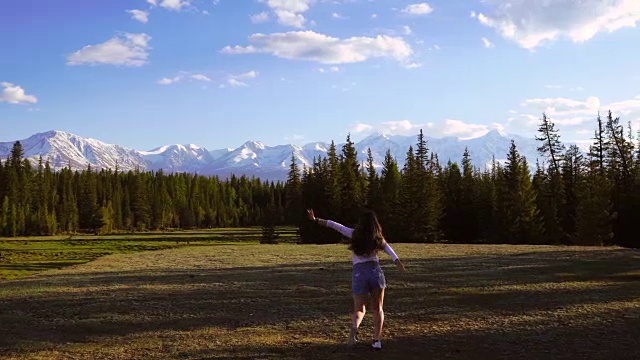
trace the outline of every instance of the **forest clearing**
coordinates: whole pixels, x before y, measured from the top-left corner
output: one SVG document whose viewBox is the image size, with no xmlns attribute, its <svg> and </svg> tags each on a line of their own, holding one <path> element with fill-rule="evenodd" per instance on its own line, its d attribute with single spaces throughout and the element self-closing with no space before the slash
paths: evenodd
<svg viewBox="0 0 640 360">
<path fill-rule="evenodd" d="M 385 306 L 385 350 L 373 353 L 367 340 L 372 329 L 371 314 L 366 315 L 361 330 L 362 345 L 352 347 L 346 344 L 351 309 L 349 252 L 344 244 L 322 245 L 223 243 L 209 246 L 191 246 L 162 250 L 107 255 L 87 263 L 0 282 L 0 357 L 7 359 L 326 359 L 363 358 L 407 359 L 411 358 L 538 359 L 634 359 L 639 357 L 640 321 L 640 254 L 637 250 L 611 247 L 415 244 L 393 244 L 399 255 L 404 257 L 407 273 L 399 273 L 384 255 L 380 259 L 389 284 Z"/>
</svg>

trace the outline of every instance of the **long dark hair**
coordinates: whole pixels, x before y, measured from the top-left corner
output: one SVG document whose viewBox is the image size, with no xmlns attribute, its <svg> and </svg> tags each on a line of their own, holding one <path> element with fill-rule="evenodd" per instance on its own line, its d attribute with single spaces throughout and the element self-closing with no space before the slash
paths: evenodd
<svg viewBox="0 0 640 360">
<path fill-rule="evenodd" d="M 379 250 L 383 250 L 386 243 L 386 241 L 383 235 L 382 228 L 378 221 L 376 214 L 371 210 L 365 210 L 361 216 L 353 232 L 349 249 L 353 251 L 356 255 L 363 256 L 368 256 L 373 255 Z"/>
</svg>

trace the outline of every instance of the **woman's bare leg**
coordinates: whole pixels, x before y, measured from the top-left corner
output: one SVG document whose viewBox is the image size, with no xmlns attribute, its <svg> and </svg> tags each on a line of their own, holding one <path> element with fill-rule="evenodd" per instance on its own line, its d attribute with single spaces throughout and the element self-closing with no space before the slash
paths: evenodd
<svg viewBox="0 0 640 360">
<path fill-rule="evenodd" d="M 366 310 L 367 295 L 353 294 L 354 305 L 354 309 L 352 317 L 352 321 L 350 338 L 350 342 L 354 342 L 357 329 L 358 329 L 364 317 Z"/>
<path fill-rule="evenodd" d="M 372 299 L 371 310 L 373 315 L 374 323 L 374 341 L 381 340 L 384 321 L 383 300 L 384 302 L 384 288 L 378 288 L 372 290 Z"/>
</svg>

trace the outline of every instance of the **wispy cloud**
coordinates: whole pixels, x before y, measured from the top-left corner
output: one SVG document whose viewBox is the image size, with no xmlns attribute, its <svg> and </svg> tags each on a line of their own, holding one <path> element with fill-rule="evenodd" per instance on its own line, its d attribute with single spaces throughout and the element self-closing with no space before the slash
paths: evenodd
<svg viewBox="0 0 640 360">
<path fill-rule="evenodd" d="M 135 10 L 128 10 L 125 12 L 130 13 L 133 19 L 146 24 L 149 20 L 149 12 L 141 10 L 137 10 L 133 9 Z"/>
<path fill-rule="evenodd" d="M 532 0 L 523 1 L 501 0 L 492 0 L 489 4 L 494 5 L 491 13 L 478 13 L 472 12 L 471 16 L 477 19 L 482 25 L 495 29 L 498 34 L 526 49 L 533 49 L 540 46 L 546 42 L 566 38 L 576 43 L 587 41 L 600 32 L 612 32 L 627 27 L 635 27 L 640 20 L 640 2 L 633 0 L 607 1 L 597 0 L 567 1 Z"/>
<path fill-rule="evenodd" d="M 144 33 L 133 34 L 131 33 L 125 33 L 122 35 L 113 37 L 113 38 L 102 43 L 94 45 L 88 45 L 77 51 L 71 54 L 67 58 L 67 65 L 94 65 L 105 64 L 127 66 L 141 66 L 147 63 L 148 51 L 150 49 L 149 42 L 152 37 Z"/>
<path fill-rule="evenodd" d="M 6 102 L 11 104 L 32 103 L 37 103 L 37 99 L 36 96 L 26 94 L 25 90 L 20 86 L 7 82 L 0 82 L 0 87 L 2 87 L 2 91 L 0 93 L 0 102 Z"/>
<path fill-rule="evenodd" d="M 169 85 L 184 81 L 194 81 L 209 82 L 213 81 L 207 76 L 202 74 L 193 74 L 186 72 L 181 72 L 180 74 L 174 77 L 170 78 L 163 78 L 157 82 L 161 85 Z"/>
<path fill-rule="evenodd" d="M 249 42 L 253 45 L 245 46 L 227 46 L 220 51 L 226 54 L 244 54 L 265 53 L 282 58 L 312 61 L 327 64 L 338 64 L 362 62 L 374 57 L 384 57 L 393 58 L 400 61 L 405 61 L 413 55 L 413 50 L 402 38 L 380 35 L 376 37 L 354 37 L 343 39 L 332 37 L 311 31 L 297 31 L 299 32 L 276 33 L 267 35 L 263 34 L 254 34 L 249 37 Z"/>
<path fill-rule="evenodd" d="M 402 10 L 402 12 L 412 15 L 425 15 L 429 14 L 433 12 L 433 8 L 427 3 L 426 2 L 424 3 L 420 3 L 408 5 L 407 7 Z"/>
<path fill-rule="evenodd" d="M 484 37 L 481 38 L 481 39 L 485 48 L 494 48 L 495 46 L 491 41 Z"/>
</svg>

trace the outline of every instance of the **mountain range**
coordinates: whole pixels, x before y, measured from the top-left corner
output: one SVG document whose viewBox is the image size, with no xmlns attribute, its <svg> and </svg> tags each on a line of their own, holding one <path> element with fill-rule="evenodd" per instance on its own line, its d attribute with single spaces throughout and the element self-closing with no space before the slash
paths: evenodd
<svg viewBox="0 0 640 360">
<path fill-rule="evenodd" d="M 314 158 L 326 156 L 331 143 L 314 142 L 301 146 L 291 144 L 268 146 L 258 141 L 248 141 L 234 149 L 230 148 L 209 150 L 193 144 L 185 145 L 167 145 L 146 151 L 135 150 L 62 131 L 50 131 L 36 134 L 20 141 L 23 147 L 25 157 L 36 165 L 40 155 L 43 160 L 49 160 L 51 167 L 57 170 L 66 167 L 79 170 L 86 169 L 89 164 L 93 169 L 116 168 L 125 171 L 136 169 L 145 170 L 157 170 L 161 169 L 165 172 L 186 172 L 218 176 L 224 179 L 232 174 L 258 177 L 264 180 L 285 180 L 293 154 L 300 167 L 311 165 Z M 521 155 L 525 156 L 533 168 L 538 157 L 536 139 L 507 134 L 494 130 L 480 137 L 469 139 L 461 139 L 454 137 L 435 138 L 425 135 L 429 150 L 437 154 L 442 165 L 446 164 L 449 160 L 460 163 L 465 148 L 469 149 L 473 165 L 483 170 L 494 158 L 502 163 L 506 157 L 512 140 L 514 140 Z M 389 149 L 401 168 L 404 163 L 409 146 L 417 144 L 417 136 L 392 135 L 381 133 L 375 133 L 355 143 L 359 159 L 364 163 L 367 155 L 367 149 L 371 148 L 375 167 L 380 168 L 386 152 Z M 4 159 L 8 156 L 15 141 L 0 143 L 0 158 Z M 340 154 L 343 143 L 336 143 L 337 150 Z"/>
</svg>

